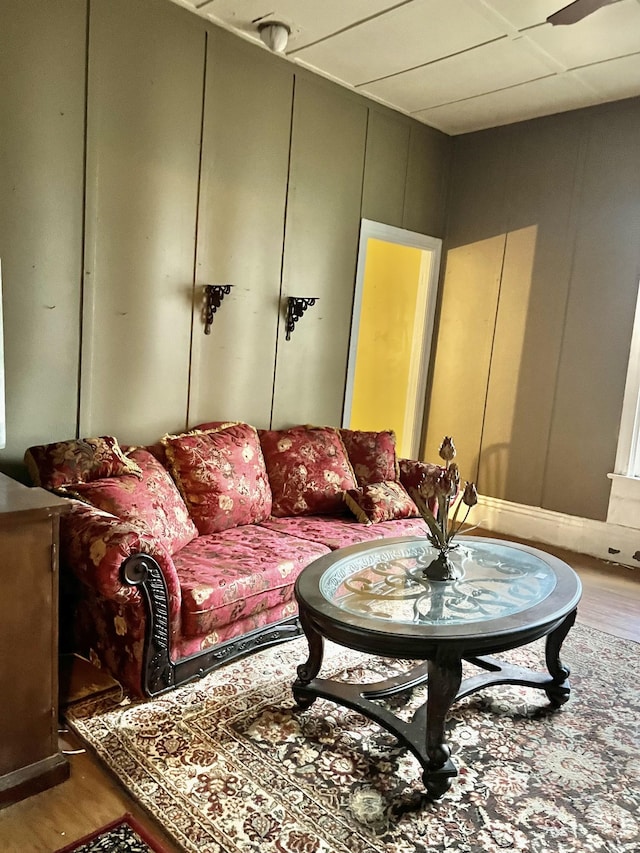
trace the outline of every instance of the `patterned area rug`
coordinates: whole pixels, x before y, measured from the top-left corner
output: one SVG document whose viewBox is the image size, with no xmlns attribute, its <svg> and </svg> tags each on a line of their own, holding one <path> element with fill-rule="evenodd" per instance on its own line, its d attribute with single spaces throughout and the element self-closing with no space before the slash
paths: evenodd
<svg viewBox="0 0 640 853">
<path fill-rule="evenodd" d="M 571 667 L 572 698 L 559 711 L 551 712 L 543 692 L 517 686 L 498 686 L 460 701 L 451 711 L 447 735 L 459 773 L 442 801 L 426 801 L 418 761 L 389 734 L 360 714 L 320 699 L 304 712 L 295 709 L 290 687 L 297 665 L 307 658 L 307 644 L 303 638 L 254 655 L 153 701 L 118 704 L 104 696 L 75 705 L 67 712 L 69 725 L 90 745 L 130 791 L 186 850 L 206 853 L 433 853 L 437 851 L 563 853 L 637 853 L 640 834 L 640 729 L 638 683 L 638 645 L 577 624 L 564 642 L 563 661 Z M 328 644 L 321 676 L 369 682 L 402 668 L 401 662 L 378 659 Z M 542 641 L 503 656 L 522 665 L 544 670 Z M 425 699 L 416 691 L 404 714 Z"/>
<path fill-rule="evenodd" d="M 153 840 L 143 827 L 131 815 L 127 814 L 121 818 L 99 829 L 87 836 L 60 849 L 55 853 L 164 853 L 166 848 Z"/>
</svg>

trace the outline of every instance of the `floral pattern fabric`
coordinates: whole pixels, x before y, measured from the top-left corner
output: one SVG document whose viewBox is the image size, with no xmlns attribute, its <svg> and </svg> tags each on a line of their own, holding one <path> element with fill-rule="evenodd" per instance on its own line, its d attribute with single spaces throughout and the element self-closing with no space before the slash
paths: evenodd
<svg viewBox="0 0 640 853">
<path fill-rule="evenodd" d="M 247 616 L 236 620 L 202 635 L 194 636 L 180 636 L 173 647 L 173 655 L 175 659 L 181 659 L 208 649 L 226 641 L 241 637 L 248 633 L 296 616 L 298 612 L 297 602 L 293 599 L 281 603 L 269 609 L 259 609 Z"/>
<path fill-rule="evenodd" d="M 272 493 L 272 514 L 276 517 L 341 513 L 344 509 L 342 498 L 342 491 L 356 486 L 355 476 L 338 430 L 332 428 L 299 426 L 284 430 L 260 431 L 260 438 Z"/>
<path fill-rule="evenodd" d="M 126 474 L 142 478 L 142 473 L 138 465 L 131 459 L 127 458 L 120 447 L 116 438 L 112 436 L 102 436 L 97 438 L 75 439 L 30 447 L 25 453 L 24 460 L 34 485 L 51 490 L 59 490 L 69 486 L 94 480 Z"/>
<path fill-rule="evenodd" d="M 326 546 L 303 539 L 280 535 L 258 525 L 247 525 L 220 533 L 199 537 L 173 557 L 182 592 L 182 632 L 186 637 L 207 634 L 236 620 L 245 618 L 260 611 L 266 611 L 293 600 L 293 585 L 300 571 L 314 559 L 330 551 Z"/>
<path fill-rule="evenodd" d="M 422 518 L 411 518 L 382 522 L 378 524 L 364 525 L 351 516 L 332 518 L 324 516 L 301 516 L 286 518 L 273 518 L 261 523 L 259 527 L 266 527 L 276 532 L 322 544 L 333 550 L 368 541 L 374 541 L 384 538 L 406 536 L 426 536 L 428 530 Z"/>
<path fill-rule="evenodd" d="M 349 508 L 360 522 L 368 524 L 419 516 L 419 512 L 414 502 L 400 483 L 393 481 L 373 483 L 356 489 L 346 491 L 344 495 L 345 502 Z"/>
<path fill-rule="evenodd" d="M 256 429 L 250 425 L 239 423 L 208 431 L 195 431 L 178 436 L 166 436 L 163 440 L 166 448 L 171 472 L 187 505 L 191 516 L 200 534 L 211 534 L 240 525 L 250 524 L 268 518 L 271 511 L 271 493 L 263 456 Z"/>
<path fill-rule="evenodd" d="M 426 802 L 421 768 L 413 753 L 371 719 L 335 703 L 319 698 L 305 711 L 295 707 L 290 690 L 297 666 L 309 656 L 305 637 L 227 664 L 204 678 L 151 701 L 115 704 L 112 696 L 92 697 L 67 709 L 67 721 L 185 851 L 239 853 L 559 853 L 637 853 L 640 834 L 640 788 L 637 784 L 640 706 L 636 680 L 628 675 L 638 666 L 638 645 L 577 624 L 563 643 L 563 658 L 571 668 L 572 698 L 558 711 L 551 710 L 542 691 L 516 685 L 496 686 L 454 704 L 447 718 L 447 738 L 458 773 L 441 802 Z M 411 668 L 411 662 L 377 658 L 325 642 L 322 677 L 362 683 L 381 680 Z M 504 654 L 510 663 L 544 671 L 544 640 Z M 407 718 L 425 698 L 421 687 L 405 697 Z M 464 661 L 463 676 L 473 676 L 478 670 Z"/>
<path fill-rule="evenodd" d="M 163 572 L 172 604 L 171 612 L 174 617 L 180 612 L 180 587 L 171 556 L 165 547 L 140 525 L 134 525 L 83 502 L 70 499 L 71 511 L 61 515 L 60 524 L 61 563 L 72 570 L 79 581 L 105 598 L 125 602 L 139 598 L 138 590 L 122 582 L 121 567 L 126 558 L 137 553 L 147 553 L 158 562 Z"/>
<path fill-rule="evenodd" d="M 140 694 L 147 620 L 145 602 L 138 588 L 122 583 L 122 563 L 133 553 L 148 553 L 160 564 L 169 594 L 170 655 L 174 661 L 297 614 L 293 588 L 299 572 L 314 559 L 340 547 L 387 537 L 427 535 L 422 518 L 395 519 L 365 526 L 349 515 L 342 498 L 343 491 L 357 488 L 357 480 L 339 431 L 333 428 L 303 427 L 259 433 L 247 424 L 223 422 L 209 429 L 171 437 L 147 448 L 122 448 L 107 435 L 79 452 L 76 440 L 43 446 L 29 454 L 48 488 L 73 489 L 83 498 L 70 500 L 73 509 L 61 519 L 61 564 L 71 569 L 79 582 L 80 595 L 74 618 L 78 649 L 86 650 L 134 695 Z M 362 438 L 359 448 L 378 448 L 369 464 L 356 455 L 372 477 L 390 469 L 390 454 L 382 465 L 380 447 L 390 452 L 389 435 L 386 443 Z M 402 470 L 408 475 L 424 472 L 424 462 L 413 469 L 407 461 Z M 268 473 L 272 475 L 278 502 L 271 517 L 272 495 Z M 185 501 L 177 489 L 186 489 L 192 500 Z M 169 474 L 168 465 L 177 476 L 177 488 Z"/>
<path fill-rule="evenodd" d="M 399 479 L 399 473 L 396 456 L 396 437 L 394 431 L 365 431 L 341 429 L 340 433 L 345 446 L 359 486 L 365 486 L 372 483 L 387 481 L 395 481 Z"/>
<path fill-rule="evenodd" d="M 136 589 L 137 598 L 125 603 L 96 595 L 93 590 L 85 590 L 76 605 L 74 616 L 74 629 L 75 651 L 88 659 L 98 668 L 109 673 L 129 695 L 141 697 L 144 666 L 144 643 L 147 620 L 144 605 Z"/>
<path fill-rule="evenodd" d="M 148 451 L 140 449 L 132 452 L 131 457 L 139 466 L 142 472 L 142 479 L 126 475 L 76 485 L 72 489 L 72 493 L 101 509 L 135 525 L 142 524 L 172 555 L 197 536 L 198 532 L 188 513 L 187 507 L 169 474 L 156 458 Z"/>
</svg>

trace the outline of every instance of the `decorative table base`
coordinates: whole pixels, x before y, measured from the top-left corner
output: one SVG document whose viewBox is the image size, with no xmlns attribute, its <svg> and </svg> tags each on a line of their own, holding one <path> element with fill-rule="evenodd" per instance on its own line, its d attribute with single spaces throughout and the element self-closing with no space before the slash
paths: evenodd
<svg viewBox="0 0 640 853">
<path fill-rule="evenodd" d="M 445 720 L 454 701 L 499 683 L 521 685 L 543 690 L 555 709 L 569 700 L 569 669 L 560 662 L 560 649 L 575 620 L 582 584 L 573 570 L 559 559 L 529 546 L 478 537 L 461 537 L 456 548 L 446 554 L 453 564 L 452 579 L 442 580 L 437 551 L 428 540 L 418 537 L 402 537 L 349 546 L 318 558 L 301 572 L 295 586 L 300 622 L 309 644 L 309 659 L 298 668 L 292 694 L 300 707 L 307 708 L 320 696 L 359 711 L 394 734 L 420 761 L 428 796 L 436 800 L 444 795 L 457 773 L 445 735 Z M 353 684 L 319 678 L 325 639 L 358 651 L 385 658 L 423 662 L 404 675 L 371 684 Z M 533 672 L 492 657 L 545 638 L 546 673 Z M 426 700 L 407 723 L 380 701 L 426 684 Z M 462 661 L 475 665 L 482 672 L 462 680 Z"/>
<path fill-rule="evenodd" d="M 560 648 L 576 617 L 575 609 L 547 635 L 545 651 L 548 674 L 509 664 L 489 656 L 461 657 L 454 649 L 443 643 L 437 650 L 435 657 L 422 663 L 408 672 L 383 681 L 361 685 L 317 678 L 322 663 L 324 644 L 323 638 L 313 627 L 309 619 L 303 616 L 301 621 L 309 642 L 310 652 L 308 660 L 297 668 L 298 678 L 293 685 L 293 695 L 300 709 L 308 709 L 317 698 L 327 699 L 362 713 L 396 736 L 417 758 L 423 769 L 422 779 L 429 797 L 435 800 L 444 796 L 457 772 L 445 739 L 445 722 L 448 711 L 455 702 L 478 691 L 500 684 L 512 684 L 541 689 L 546 693 L 552 707 L 556 709 L 568 701 L 570 694 L 569 669 L 560 662 Z M 418 708 L 410 721 L 405 721 L 375 701 L 409 691 L 425 684 L 428 690 L 427 701 Z M 462 660 L 484 670 L 479 674 L 462 680 Z"/>
</svg>

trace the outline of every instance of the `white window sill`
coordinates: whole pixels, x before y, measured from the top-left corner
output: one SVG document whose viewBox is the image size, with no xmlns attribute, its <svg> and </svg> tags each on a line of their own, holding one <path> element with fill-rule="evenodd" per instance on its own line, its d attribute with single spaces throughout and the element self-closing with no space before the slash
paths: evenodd
<svg viewBox="0 0 640 853">
<path fill-rule="evenodd" d="M 633 528 L 640 529 L 640 478 L 617 474 L 607 474 L 612 482 L 607 517 L 607 522 Z"/>
</svg>

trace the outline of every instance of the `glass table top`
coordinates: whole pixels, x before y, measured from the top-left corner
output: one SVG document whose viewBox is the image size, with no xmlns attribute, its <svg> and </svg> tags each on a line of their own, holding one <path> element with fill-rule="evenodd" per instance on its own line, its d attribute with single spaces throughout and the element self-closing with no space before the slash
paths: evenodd
<svg viewBox="0 0 640 853">
<path fill-rule="evenodd" d="M 468 622 L 490 621 L 527 610 L 546 599 L 554 590 L 557 580 L 552 567 L 536 555 L 508 544 L 468 540 L 458 543 L 448 554 L 460 575 L 459 579 L 450 581 L 429 581 L 422 572 L 438 554 L 427 540 L 415 540 L 392 545 L 381 542 L 356 555 L 349 555 L 339 559 L 324 572 L 319 580 L 320 596 L 341 611 L 375 621 L 427 626 L 459 625 Z"/>
</svg>

